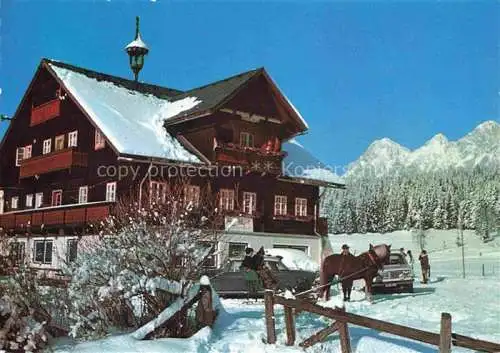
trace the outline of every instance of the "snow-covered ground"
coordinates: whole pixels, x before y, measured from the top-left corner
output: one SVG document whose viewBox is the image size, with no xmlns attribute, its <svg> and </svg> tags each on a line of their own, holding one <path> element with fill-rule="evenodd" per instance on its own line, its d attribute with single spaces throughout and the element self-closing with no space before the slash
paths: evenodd
<svg viewBox="0 0 500 353">
<path fill-rule="evenodd" d="M 355 290 L 352 301 L 346 304 L 346 309 L 350 312 L 439 333 L 440 312 L 451 312 L 454 332 L 500 343 L 500 243 L 499 239 L 483 245 L 472 232 L 464 232 L 467 279 L 461 278 L 461 249 L 455 245 L 456 231 L 430 231 L 427 244 L 432 268 L 431 283 L 423 285 L 416 281 L 415 294 L 374 295 L 374 304 L 364 301 L 364 294 Z M 289 347 L 284 346 L 285 338 L 283 312 L 279 306 L 275 306 L 278 342 L 275 346 L 262 343 L 265 338 L 264 309 L 262 301 L 249 305 L 239 300 L 222 300 L 225 309 L 213 330 L 205 329 L 189 340 L 165 339 L 154 341 L 137 341 L 126 335 L 110 337 L 103 340 L 75 345 L 71 343 L 60 344 L 55 347 L 57 352 L 214 352 L 226 353 L 253 352 L 304 352 L 299 346 Z M 399 337 L 351 325 L 350 330 L 353 352 L 362 353 L 382 352 L 417 353 L 435 352 L 438 348 Z M 341 236 L 330 236 L 333 249 L 338 250 L 343 243 L 348 243 L 353 251 L 360 252 L 368 249 L 369 244 L 391 243 L 394 249 L 411 249 L 418 257 L 418 248 L 413 241 L 410 233 L 401 231 L 383 235 L 378 234 Z M 297 318 L 297 343 L 329 324 L 326 319 L 310 314 L 300 314 Z M 341 352 L 337 334 L 332 334 L 322 343 L 309 348 L 306 352 Z M 329 305 L 339 303 L 339 297 L 335 296 Z M 468 352 L 464 349 L 453 348 L 453 352 Z M 485 277 L 482 276 L 482 264 L 485 264 Z M 417 265 L 416 275 L 421 276 Z"/>
</svg>

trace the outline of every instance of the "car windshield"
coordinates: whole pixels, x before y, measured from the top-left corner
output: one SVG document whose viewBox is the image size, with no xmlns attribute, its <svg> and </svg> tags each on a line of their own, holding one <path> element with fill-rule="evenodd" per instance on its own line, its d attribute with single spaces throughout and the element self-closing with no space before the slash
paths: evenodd
<svg viewBox="0 0 500 353">
<path fill-rule="evenodd" d="M 389 263 L 387 264 L 391 265 L 406 264 L 407 264 L 406 259 L 400 254 L 390 254 Z"/>
<path fill-rule="evenodd" d="M 269 266 L 272 271 L 280 271 L 287 270 L 287 268 L 279 261 L 265 261 L 265 263 Z"/>
</svg>

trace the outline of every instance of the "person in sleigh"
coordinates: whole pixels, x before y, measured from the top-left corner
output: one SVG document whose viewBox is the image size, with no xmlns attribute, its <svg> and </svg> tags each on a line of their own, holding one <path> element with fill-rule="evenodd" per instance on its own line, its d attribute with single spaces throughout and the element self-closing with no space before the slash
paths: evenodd
<svg viewBox="0 0 500 353">
<path fill-rule="evenodd" d="M 259 276 L 256 271 L 256 268 L 254 258 L 254 250 L 249 247 L 245 249 L 245 257 L 241 265 L 241 269 L 245 272 L 245 278 L 247 285 L 248 295 L 247 293 L 248 299 L 252 298 L 257 299 L 257 293 L 260 287 L 260 280 Z"/>
<path fill-rule="evenodd" d="M 264 260 L 265 251 L 263 245 L 259 250 L 253 257 L 253 259 L 256 271 L 262 281 L 263 285 L 265 289 L 271 289 L 275 290 L 278 285 L 278 281 L 270 269 L 270 268 L 265 265 Z"/>
</svg>

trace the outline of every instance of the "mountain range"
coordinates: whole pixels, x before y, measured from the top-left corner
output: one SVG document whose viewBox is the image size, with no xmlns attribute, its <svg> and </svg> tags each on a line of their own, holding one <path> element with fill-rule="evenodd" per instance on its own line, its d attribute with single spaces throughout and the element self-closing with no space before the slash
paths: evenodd
<svg viewBox="0 0 500 353">
<path fill-rule="evenodd" d="M 476 167 L 495 168 L 500 171 L 500 123 L 491 120 L 482 123 L 465 136 L 456 141 L 451 141 L 443 134 L 437 134 L 420 147 L 413 151 L 387 138 L 374 141 L 362 155 L 348 166 L 348 170 L 345 176 L 348 178 L 379 177 L 409 172 L 433 172 L 454 169 L 472 169 Z"/>
</svg>

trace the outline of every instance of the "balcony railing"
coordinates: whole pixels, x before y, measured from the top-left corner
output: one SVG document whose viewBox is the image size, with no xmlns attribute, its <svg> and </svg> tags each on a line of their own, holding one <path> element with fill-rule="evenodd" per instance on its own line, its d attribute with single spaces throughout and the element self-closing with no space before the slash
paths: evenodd
<svg viewBox="0 0 500 353">
<path fill-rule="evenodd" d="M 93 204 L 84 204 L 68 205 L 53 207 L 42 209 L 24 210 L 0 215 L 0 227 L 4 229 L 26 229 L 30 227 L 50 226 L 79 225 L 96 222 L 104 219 L 110 215 L 110 207 L 111 203 L 107 202 L 100 202 Z"/>
<path fill-rule="evenodd" d="M 276 152 L 266 152 L 256 148 L 246 148 L 235 145 L 220 145 L 215 148 L 215 161 L 222 165 L 242 166 L 246 170 L 260 173 L 281 174 L 282 170 L 282 163 L 283 159 L 286 155 L 286 152 L 282 151 Z"/>
<path fill-rule="evenodd" d="M 59 99 L 55 99 L 38 106 L 32 108 L 30 126 L 34 126 L 42 123 L 51 119 L 58 117 L 60 114 L 60 105 L 61 101 Z"/>
<path fill-rule="evenodd" d="M 87 167 L 87 154 L 85 153 L 78 152 L 71 148 L 57 151 L 44 155 L 35 157 L 21 161 L 20 172 L 20 178 L 25 178 L 50 172 L 60 170 L 69 169 L 73 167 Z"/>
</svg>

